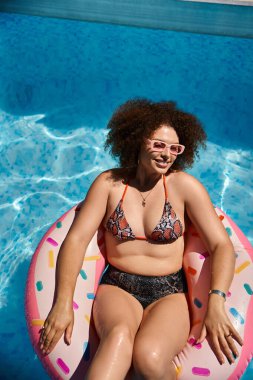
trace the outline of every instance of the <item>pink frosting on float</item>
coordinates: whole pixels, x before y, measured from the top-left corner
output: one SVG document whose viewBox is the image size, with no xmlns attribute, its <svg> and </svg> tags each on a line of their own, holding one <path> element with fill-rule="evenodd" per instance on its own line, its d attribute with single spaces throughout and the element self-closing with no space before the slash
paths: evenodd
<svg viewBox="0 0 253 380">
<path fill-rule="evenodd" d="M 242 347 L 242 351 L 239 358 L 235 371 L 231 374 L 227 380 L 238 380 L 242 375 L 244 371 L 248 365 L 250 360 L 252 359 L 252 354 L 249 358 L 247 352 L 252 351 L 252 343 L 249 338 L 246 340 L 244 339 L 245 342 Z M 253 261 L 253 252 L 251 244 L 236 224 L 225 214 L 219 208 L 219 212 L 226 217 L 241 243 L 247 251 L 252 261 Z M 253 297 L 250 297 L 249 305 L 248 307 L 245 326 L 244 332 L 244 336 L 249 336 L 253 337 L 253 323 L 248 316 L 253 315 Z"/>
<path fill-rule="evenodd" d="M 35 271 L 37 259 L 42 246 L 45 242 L 50 234 L 54 231 L 56 225 L 59 221 L 63 221 L 65 218 L 76 206 L 75 206 L 69 210 L 65 213 L 55 222 L 52 225 L 44 236 L 39 243 L 32 258 L 28 274 L 26 285 L 25 305 L 26 319 L 28 321 L 30 315 L 33 315 L 33 319 L 40 319 L 38 307 L 36 298 L 35 289 L 34 282 L 35 284 Z M 50 358 L 47 356 L 43 355 L 38 345 L 40 334 L 41 326 L 31 324 L 28 328 L 29 334 L 33 343 L 33 346 L 37 354 L 43 362 L 45 367 L 49 369 L 50 372 L 55 379 L 61 380 L 63 379 L 52 365 Z"/>
<path fill-rule="evenodd" d="M 253 262 L 253 250 L 251 244 L 247 238 L 240 229 L 232 220 L 231 218 L 224 213 L 223 212 L 223 211 L 218 208 L 217 208 L 222 215 L 226 216 L 226 218 L 230 224 L 232 228 L 236 234 L 241 243 L 247 251 Z"/>
</svg>

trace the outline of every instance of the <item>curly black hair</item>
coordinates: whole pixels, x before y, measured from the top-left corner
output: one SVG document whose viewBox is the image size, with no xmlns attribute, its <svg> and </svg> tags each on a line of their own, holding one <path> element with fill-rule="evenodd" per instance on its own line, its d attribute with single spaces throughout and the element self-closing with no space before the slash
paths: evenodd
<svg viewBox="0 0 253 380">
<path fill-rule="evenodd" d="M 168 101 L 154 102 L 144 98 L 136 98 L 127 101 L 116 109 L 109 122 L 107 127 L 109 130 L 105 143 L 105 148 L 110 150 L 112 156 L 119 159 L 120 166 L 123 168 L 136 168 L 141 145 L 145 138 L 150 138 L 154 132 L 162 125 L 167 125 L 172 127 L 178 135 L 180 144 L 185 145 L 185 150 L 183 154 L 178 156 L 173 165 L 173 170 L 182 170 L 192 166 L 195 158 L 198 156 L 200 146 L 206 147 L 205 141 L 207 137 L 200 122 L 194 115 L 184 112 L 176 107 L 176 102 L 172 101 Z"/>
</svg>

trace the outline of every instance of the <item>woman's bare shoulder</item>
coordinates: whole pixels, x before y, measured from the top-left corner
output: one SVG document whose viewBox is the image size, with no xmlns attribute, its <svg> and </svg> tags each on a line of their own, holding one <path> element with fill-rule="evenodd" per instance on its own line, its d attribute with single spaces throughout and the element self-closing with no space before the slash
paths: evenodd
<svg viewBox="0 0 253 380">
<path fill-rule="evenodd" d="M 118 168 L 112 168 L 107 170 L 106 170 L 99 174 L 94 181 L 94 184 L 104 186 L 111 188 L 118 187 L 122 182 L 126 181 L 126 174 L 122 169 Z"/>
<path fill-rule="evenodd" d="M 193 196 L 199 193 L 206 192 L 206 190 L 202 183 L 196 178 L 192 175 L 188 173 L 181 171 L 176 171 L 178 172 L 173 172 L 173 181 L 178 191 L 185 196 Z"/>
<path fill-rule="evenodd" d="M 175 182 L 182 185 L 185 184 L 190 184 L 194 186 L 195 185 L 200 184 L 201 186 L 201 182 L 196 178 L 192 175 L 186 172 L 182 171 L 175 171 L 172 173 L 174 178 L 175 178 Z"/>
</svg>

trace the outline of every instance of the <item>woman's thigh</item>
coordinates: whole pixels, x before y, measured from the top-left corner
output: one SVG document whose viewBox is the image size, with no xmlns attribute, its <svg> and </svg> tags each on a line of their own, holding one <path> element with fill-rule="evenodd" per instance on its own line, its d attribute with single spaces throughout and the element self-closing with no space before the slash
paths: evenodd
<svg viewBox="0 0 253 380">
<path fill-rule="evenodd" d="M 176 293 L 178 294 L 169 295 L 162 298 L 147 307 L 144 311 L 143 318 L 138 332 L 135 339 L 135 349 L 140 352 L 146 356 L 152 356 L 152 354 L 159 354 L 160 357 L 165 359 L 167 358 L 172 360 L 183 348 L 187 341 L 190 330 L 190 318 L 187 300 L 184 293 Z M 149 353 L 146 351 L 152 351 Z"/>
<path fill-rule="evenodd" d="M 108 336 L 113 329 L 117 328 L 123 332 L 129 332 L 133 340 L 140 325 L 143 315 L 143 309 L 140 303 L 130 294 L 118 287 L 113 285 L 102 284 L 98 288 L 93 306 L 93 318 L 97 333 L 100 339 Z"/>
</svg>

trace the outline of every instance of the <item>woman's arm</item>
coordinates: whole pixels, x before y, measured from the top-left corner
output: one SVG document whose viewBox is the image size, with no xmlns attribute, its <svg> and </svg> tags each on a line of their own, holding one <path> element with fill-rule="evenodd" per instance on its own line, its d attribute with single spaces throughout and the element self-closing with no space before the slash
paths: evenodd
<svg viewBox="0 0 253 380">
<path fill-rule="evenodd" d="M 57 262 L 56 277 L 56 293 L 55 301 L 58 302 L 69 300 L 72 304 L 73 295 L 77 278 L 82 266 L 85 253 L 88 245 L 102 221 L 106 212 L 108 196 L 109 194 L 109 184 L 108 173 L 104 172 L 98 176 L 91 186 L 84 201 L 82 202 L 80 210 L 76 214 L 75 218 L 65 239 L 60 249 Z"/>
<path fill-rule="evenodd" d="M 202 240 L 210 253 L 211 259 L 211 280 L 210 289 L 217 289 L 227 294 L 234 275 L 235 265 L 235 254 L 233 246 L 223 225 L 217 215 L 206 190 L 200 182 L 190 175 L 182 172 L 181 185 L 184 190 L 184 197 L 187 214 L 195 226 Z M 210 343 L 215 354 L 220 363 L 224 363 L 223 352 L 230 362 L 235 362 L 232 353 L 238 356 L 238 352 L 235 346 L 233 338 L 240 344 L 243 344 L 242 339 L 233 326 L 226 313 L 224 307 L 224 298 L 216 294 L 211 294 L 209 297 L 208 305 L 204 323 L 198 342 L 203 341 L 207 333 L 210 339 Z"/>
<path fill-rule="evenodd" d="M 106 172 L 99 175 L 93 183 L 90 188 L 85 199 L 82 203 L 80 208 L 60 249 L 57 262 L 56 275 L 56 283 L 54 304 L 44 323 L 44 328 L 42 331 L 40 341 L 40 347 L 43 353 L 50 353 L 59 340 L 65 330 L 65 342 L 70 344 L 71 337 L 73 328 L 74 318 L 72 302 L 77 278 L 83 263 L 84 256 L 88 245 L 102 221 L 106 212 L 107 204 L 109 193 L 109 174 Z"/>
</svg>

